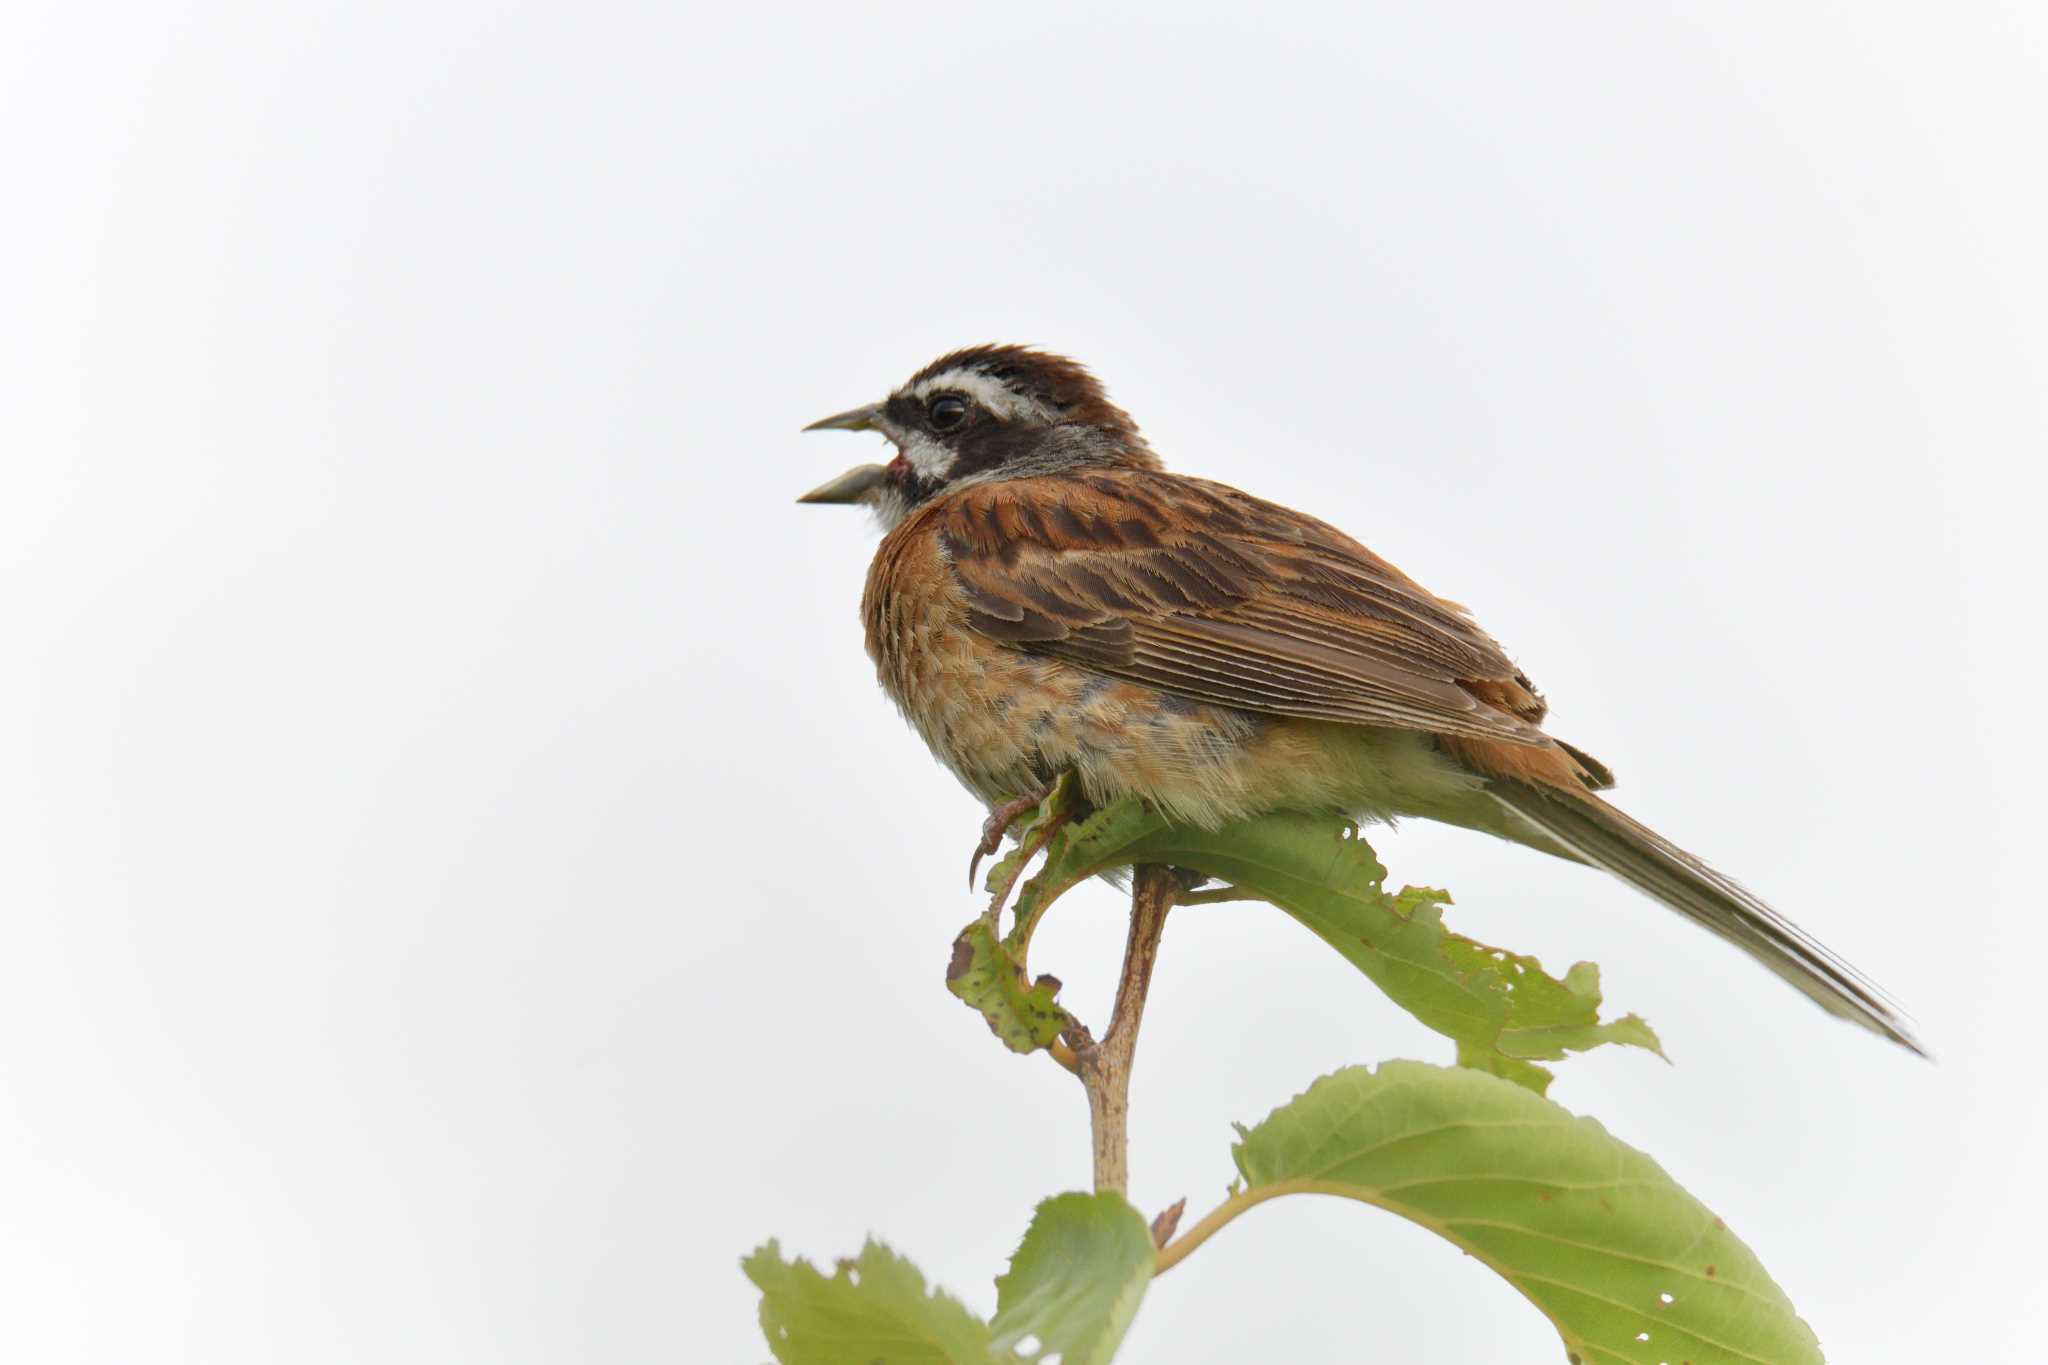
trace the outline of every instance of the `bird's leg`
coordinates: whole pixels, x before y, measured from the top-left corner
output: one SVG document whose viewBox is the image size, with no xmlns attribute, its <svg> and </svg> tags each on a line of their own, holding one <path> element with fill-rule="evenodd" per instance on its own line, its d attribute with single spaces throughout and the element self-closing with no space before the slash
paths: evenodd
<svg viewBox="0 0 2048 1365">
<path fill-rule="evenodd" d="M 1051 795 L 1057 780 L 1048 782 L 1037 791 L 1005 802 L 993 809 L 983 824 L 982 837 L 970 862 L 969 883 L 971 888 L 975 885 L 979 863 L 986 857 L 998 851 L 1011 824 L 1020 816 L 1033 809 Z"/>
</svg>

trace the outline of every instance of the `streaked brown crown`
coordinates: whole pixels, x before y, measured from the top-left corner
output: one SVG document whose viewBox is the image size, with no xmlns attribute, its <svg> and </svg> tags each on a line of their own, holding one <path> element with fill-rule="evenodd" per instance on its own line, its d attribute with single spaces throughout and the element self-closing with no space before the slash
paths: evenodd
<svg viewBox="0 0 2048 1365">
<path fill-rule="evenodd" d="M 964 348 L 938 358 L 911 377 L 905 387 L 911 389 L 950 370 L 971 369 L 1056 411 L 1063 422 L 1100 428 L 1120 436 L 1139 449 L 1145 449 L 1137 425 L 1125 411 L 1110 402 L 1102 385 L 1080 362 L 1065 356 L 1014 344 L 988 344 Z M 1156 459 L 1132 462 L 1156 466 Z"/>
</svg>

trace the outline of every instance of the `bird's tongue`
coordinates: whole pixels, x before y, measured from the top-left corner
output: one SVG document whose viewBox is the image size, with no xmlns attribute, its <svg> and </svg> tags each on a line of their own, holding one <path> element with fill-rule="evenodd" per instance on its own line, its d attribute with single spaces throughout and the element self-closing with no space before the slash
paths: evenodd
<svg viewBox="0 0 2048 1365">
<path fill-rule="evenodd" d="M 890 476 L 899 478 L 908 476 L 911 472 L 912 467 L 906 456 L 899 453 L 888 464 L 887 471 Z"/>
</svg>

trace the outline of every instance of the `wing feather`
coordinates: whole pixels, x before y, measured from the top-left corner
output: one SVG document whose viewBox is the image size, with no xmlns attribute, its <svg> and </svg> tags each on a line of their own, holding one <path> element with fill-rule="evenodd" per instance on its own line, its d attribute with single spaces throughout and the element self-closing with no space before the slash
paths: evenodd
<svg viewBox="0 0 2048 1365">
<path fill-rule="evenodd" d="M 927 510 L 967 604 L 970 627 L 993 639 L 1187 697 L 1276 714 L 1545 745 L 1540 697 L 1493 641 L 1457 606 L 1434 596 L 1356 542 L 1312 518 L 1216 484 L 1141 469 L 976 484 L 935 501 Z"/>
</svg>

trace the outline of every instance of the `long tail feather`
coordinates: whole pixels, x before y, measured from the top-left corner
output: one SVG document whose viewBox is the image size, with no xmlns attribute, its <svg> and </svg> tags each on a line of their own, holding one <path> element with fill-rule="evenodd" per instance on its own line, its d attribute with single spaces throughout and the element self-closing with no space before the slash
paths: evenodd
<svg viewBox="0 0 2048 1365">
<path fill-rule="evenodd" d="M 1551 791 L 1513 778 L 1493 777 L 1486 784 L 1496 799 L 1558 842 L 1745 951 L 1831 1013 L 1857 1023 L 1925 1057 L 1926 1053 L 1896 1005 L 1872 982 L 1743 887 L 1595 796 Z"/>
</svg>

